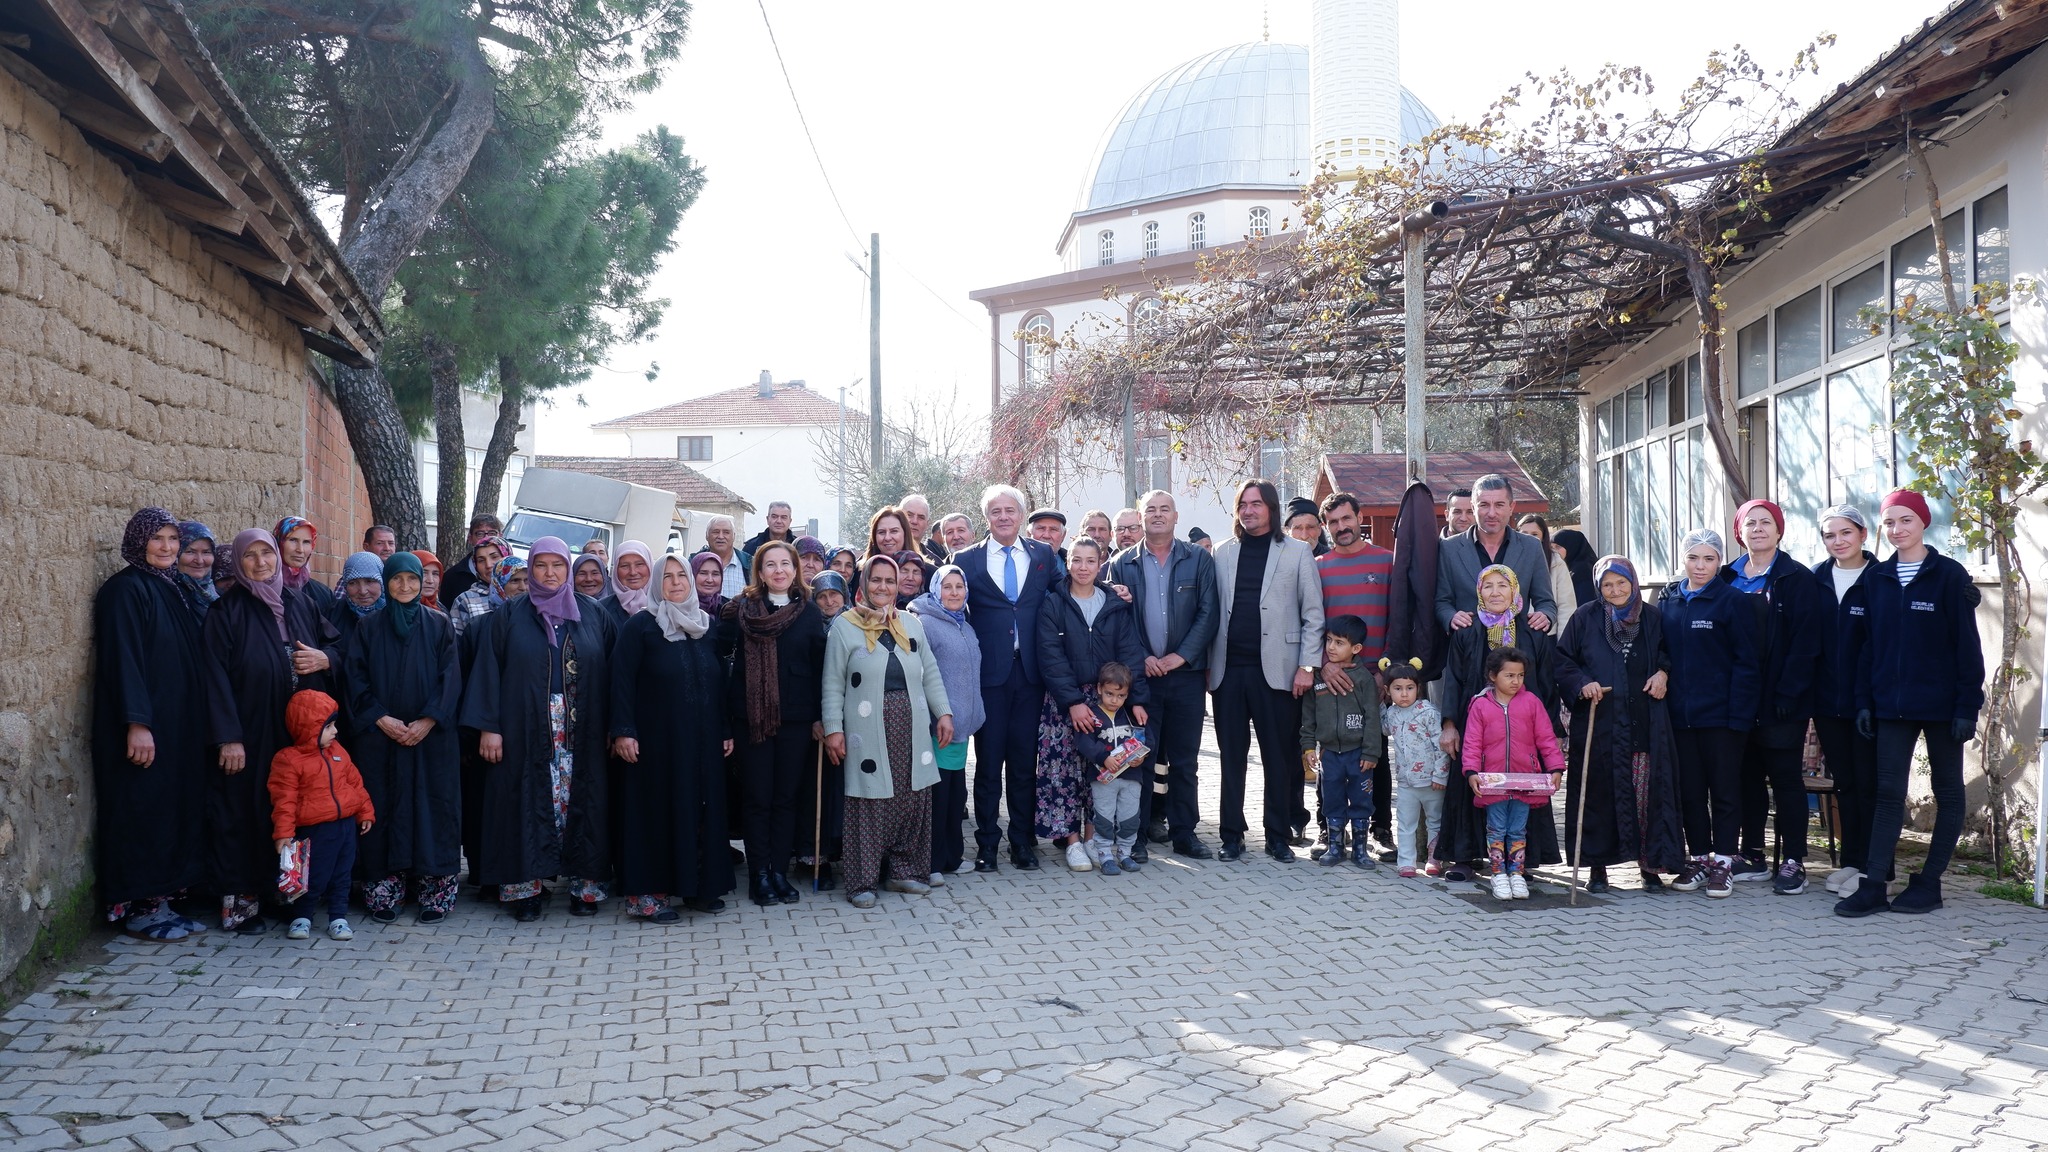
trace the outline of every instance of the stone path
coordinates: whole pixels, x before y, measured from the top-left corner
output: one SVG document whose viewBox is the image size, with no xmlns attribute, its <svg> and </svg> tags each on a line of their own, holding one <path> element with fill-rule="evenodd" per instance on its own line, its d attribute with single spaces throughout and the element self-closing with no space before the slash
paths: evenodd
<svg viewBox="0 0 2048 1152">
<path fill-rule="evenodd" d="M 1160 856 L 1141 875 L 1112 878 L 1056 870 L 961 877 L 928 898 L 888 895 L 869 913 L 828 897 L 655 927 L 604 915 L 521 926 L 468 902 L 438 928 L 360 923 L 352 944 L 204 936 L 176 946 L 116 940 L 99 963 L 68 974 L 0 1019 L 0 1148 L 43 1149 L 725 1149 L 1481 1149 L 2020 1149 L 2048 1140 L 2048 915 L 1959 893 L 1940 914 L 1837 920 L 1819 883 L 1798 898 L 1743 884 L 1731 900 L 1637 892 L 1627 871 L 1615 892 L 1568 909 L 1559 889 L 1504 910 L 1465 887 L 1264 859 L 1248 860 L 1226 865 Z"/>
</svg>

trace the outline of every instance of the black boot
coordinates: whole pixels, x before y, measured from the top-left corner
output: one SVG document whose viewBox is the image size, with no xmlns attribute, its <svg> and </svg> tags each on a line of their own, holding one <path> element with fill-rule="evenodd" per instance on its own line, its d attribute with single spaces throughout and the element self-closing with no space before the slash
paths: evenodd
<svg viewBox="0 0 2048 1152">
<path fill-rule="evenodd" d="M 1898 913 L 1921 914 L 1938 910 L 1943 906 L 1940 877 L 1928 877 L 1925 873 L 1914 873 L 1910 876 L 1906 889 L 1891 902 L 1890 910 Z M 1881 891 L 1881 886 L 1864 883 L 1859 885 L 1858 894 L 1866 887 L 1878 887 Z"/>
<path fill-rule="evenodd" d="M 1886 885 L 1870 880 L 1859 884 L 1855 892 L 1835 904 L 1834 911 L 1836 915 L 1849 918 L 1859 918 L 1886 910 L 1889 906 L 1886 896 Z"/>
<path fill-rule="evenodd" d="M 765 907 L 779 903 L 780 898 L 773 889 L 769 878 L 770 874 L 765 868 L 755 872 L 751 880 L 749 892 L 750 898 L 756 905 Z"/>
<path fill-rule="evenodd" d="M 1611 890 L 1606 868 L 1602 866 L 1592 866 L 1586 890 L 1590 894 L 1604 893 Z"/>
<path fill-rule="evenodd" d="M 790 884 L 785 874 L 778 872 L 769 872 L 768 876 L 769 890 L 784 904 L 796 904 L 800 898 L 798 890 Z"/>
</svg>

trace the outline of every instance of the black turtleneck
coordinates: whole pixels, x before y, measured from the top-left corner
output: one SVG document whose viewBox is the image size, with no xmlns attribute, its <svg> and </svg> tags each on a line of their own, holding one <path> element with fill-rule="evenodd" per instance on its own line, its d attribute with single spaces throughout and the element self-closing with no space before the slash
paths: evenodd
<svg viewBox="0 0 2048 1152">
<path fill-rule="evenodd" d="M 1257 536 L 1247 535 L 1240 539 L 1240 549 L 1235 574 L 1232 608 L 1226 632 L 1226 666 L 1261 666 L 1261 624 L 1260 601 L 1273 536 L 1270 531 Z"/>
</svg>

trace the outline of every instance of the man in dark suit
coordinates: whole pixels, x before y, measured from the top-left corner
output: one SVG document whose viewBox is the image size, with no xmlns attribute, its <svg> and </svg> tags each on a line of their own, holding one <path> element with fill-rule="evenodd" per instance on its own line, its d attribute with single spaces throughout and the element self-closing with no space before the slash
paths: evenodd
<svg viewBox="0 0 2048 1152">
<path fill-rule="evenodd" d="M 968 586 L 968 613 L 983 655 L 981 683 L 986 719 L 977 734 L 974 791 L 978 872 L 995 872 L 1002 835 L 998 806 L 1005 795 L 1008 800 L 1012 862 L 1022 870 L 1039 868 L 1035 847 L 1037 729 L 1045 692 L 1037 661 L 1036 628 L 1042 599 L 1059 577 L 1058 559 L 1047 545 L 1018 536 L 1024 521 L 1023 495 L 1010 486 L 996 484 L 983 492 L 982 507 L 990 532 L 983 540 L 953 553 L 950 560 L 961 568 Z"/>
</svg>

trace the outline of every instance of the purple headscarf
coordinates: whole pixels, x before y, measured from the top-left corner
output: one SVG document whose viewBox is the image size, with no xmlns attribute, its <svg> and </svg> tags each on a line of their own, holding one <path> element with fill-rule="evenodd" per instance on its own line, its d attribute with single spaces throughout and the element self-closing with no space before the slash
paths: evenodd
<svg viewBox="0 0 2048 1152">
<path fill-rule="evenodd" d="M 238 586 L 245 589 L 269 609 L 274 618 L 280 639 L 288 644 L 289 638 L 286 628 L 282 596 L 285 586 L 283 575 L 284 566 L 274 537 L 266 529 L 252 528 L 243 531 L 234 538 L 230 548 L 230 564 Z M 240 562 L 247 549 L 253 544 L 258 542 L 266 544 L 273 551 L 276 560 L 271 577 L 266 581 L 259 583 L 252 582 L 242 573 Z"/>
<path fill-rule="evenodd" d="M 616 597 L 620 605 L 629 616 L 647 609 L 650 604 L 649 590 L 654 587 L 660 577 L 653 564 L 653 557 L 647 545 L 637 540 L 625 540 L 620 545 L 617 556 L 612 560 L 612 581 Z M 637 590 L 626 588 L 617 576 L 619 561 L 629 554 L 639 556 L 647 565 L 649 572 L 647 583 Z"/>
<path fill-rule="evenodd" d="M 131 566 L 175 585 L 176 561 L 169 568 L 157 569 L 148 563 L 148 543 L 155 534 L 166 527 L 177 527 L 178 522 L 173 515 L 161 507 L 150 506 L 140 509 L 133 515 L 125 528 L 121 548 L 122 558 Z"/>
<path fill-rule="evenodd" d="M 532 561 L 542 555 L 553 555 L 562 558 L 566 566 L 573 564 L 573 556 L 565 542 L 558 537 L 548 536 L 535 540 L 529 549 L 529 585 L 528 600 L 546 624 L 551 646 L 560 647 L 558 629 L 565 623 L 580 621 L 580 612 L 571 574 L 566 573 L 562 584 L 552 590 L 542 589 L 532 573 Z"/>
<path fill-rule="evenodd" d="M 694 588 L 697 576 L 707 561 L 715 565 L 723 579 L 724 561 L 714 553 L 707 551 L 700 551 L 690 557 L 688 564 Z M 715 617 L 720 613 L 724 600 L 722 593 L 708 596 L 698 593 L 699 605 L 709 614 Z"/>
</svg>

